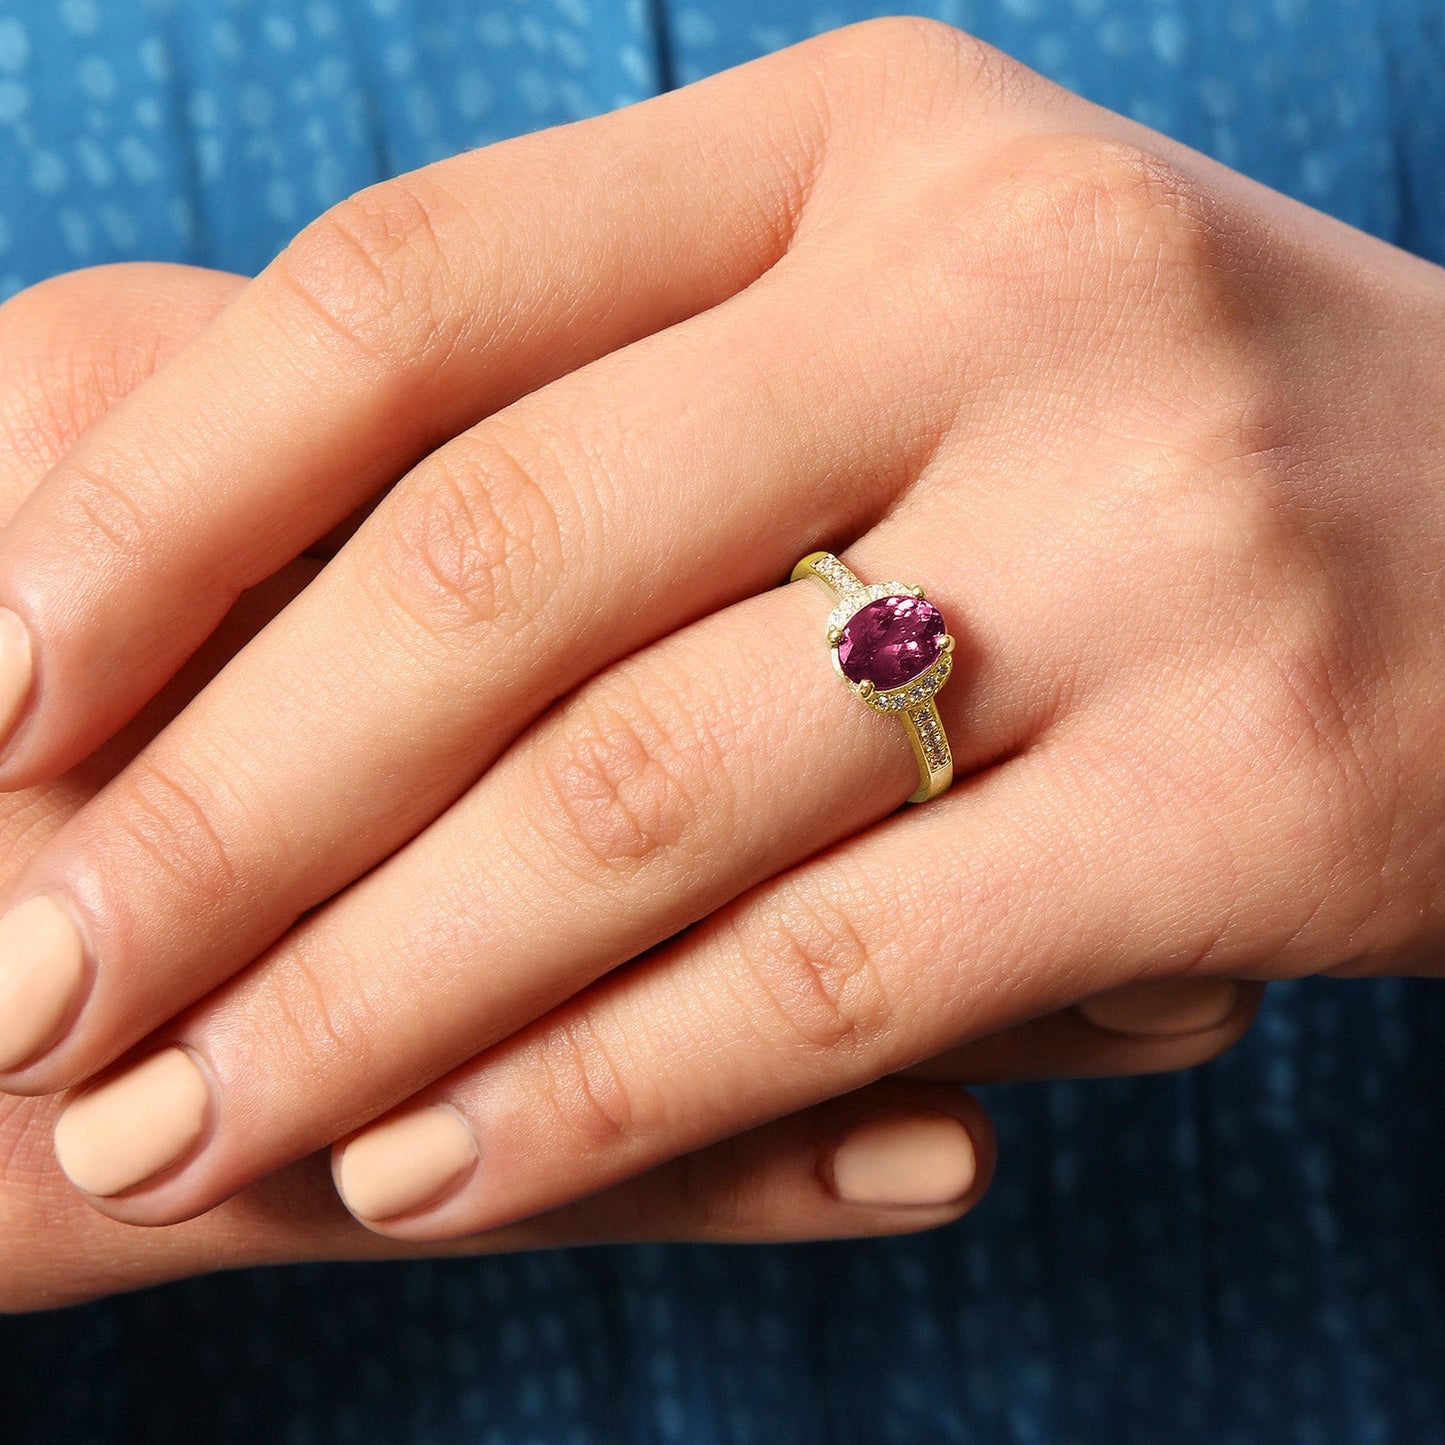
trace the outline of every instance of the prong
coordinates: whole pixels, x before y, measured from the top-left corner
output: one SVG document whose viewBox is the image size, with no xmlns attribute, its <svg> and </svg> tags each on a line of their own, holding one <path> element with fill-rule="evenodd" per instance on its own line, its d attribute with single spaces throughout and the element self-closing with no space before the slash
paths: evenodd
<svg viewBox="0 0 1445 1445">
<path fill-rule="evenodd" d="M 836 646 L 841 639 L 842 633 L 841 629 L 834 627 L 830 627 L 827 631 L 827 640 L 830 646 Z"/>
<path fill-rule="evenodd" d="M 872 681 L 865 679 L 858 686 L 857 690 L 859 696 L 866 700 L 874 695 L 876 688 Z"/>
<path fill-rule="evenodd" d="M 941 640 L 940 646 L 943 653 L 952 653 L 955 646 L 955 640 L 953 636 L 945 633 Z"/>
<path fill-rule="evenodd" d="M 911 589 L 915 597 L 922 599 L 926 597 L 925 589 L 920 586 L 916 586 Z"/>
</svg>

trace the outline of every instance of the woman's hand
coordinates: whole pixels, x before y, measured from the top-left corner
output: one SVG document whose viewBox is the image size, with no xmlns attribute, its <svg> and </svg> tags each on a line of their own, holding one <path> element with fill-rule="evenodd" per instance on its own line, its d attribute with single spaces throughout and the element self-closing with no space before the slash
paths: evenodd
<svg viewBox="0 0 1445 1445">
<path fill-rule="evenodd" d="M 50 1143 L 60 1098 L 0 1097 L 0 1310 L 53 1306 L 194 1273 L 251 1264 L 432 1253 L 487 1252 L 628 1239 L 767 1240 L 904 1232 L 956 1218 L 981 1197 L 993 1167 L 993 1136 L 977 1103 L 953 1087 L 888 1080 L 661 1165 L 595 1195 L 453 1246 L 406 1244 L 363 1230 L 338 1202 L 324 1156 L 310 1156 L 260 1181 L 195 1221 L 138 1231 L 92 1210 L 61 1174 Z M 0 523 L 80 434 L 211 320 L 244 284 L 239 278 L 178 266 L 118 266 L 57 277 L 0 309 Z M 1133 1038 L 1063 1017 L 929 1061 L 911 1072 L 940 1082 L 1041 1070 L 1064 1060 L 1100 1071 L 1180 1066 L 1213 1054 L 1231 1043 L 1249 1021 L 1249 1000 L 1221 1020 L 1218 999 L 1194 989 L 1169 1001 L 1132 995 L 1102 1008 L 1118 1026 L 1153 1029 L 1154 1038 Z M 59 780 L 0 798 L 0 886 L 9 886 L 25 861 L 134 756 L 228 659 L 317 574 L 320 565 L 302 557 L 242 596 L 188 664 L 130 724 Z M 895 1166 L 891 1178 L 955 1196 L 931 1207 L 877 1208 L 840 1199 L 837 1182 L 867 1180 L 856 1141 L 841 1170 L 833 1165 L 836 1149 L 865 1115 L 864 1140 L 914 1155 L 912 1169 Z M 1194 1030 L 1173 1040 L 1156 1035 L 1161 1024 Z M 966 1138 L 949 1134 L 949 1118 L 964 1127 Z"/>
<path fill-rule="evenodd" d="M 656 1168 L 592 1197 L 468 1241 L 467 1253 L 631 1239 L 766 1240 L 909 1231 L 956 1217 L 980 1198 L 992 1170 L 993 1144 L 986 1118 L 972 1098 L 937 1084 L 890 1081 Z M 0 1311 L 53 1306 L 194 1273 L 249 1264 L 461 1252 L 386 1240 L 360 1227 L 338 1202 L 324 1155 L 305 1159 L 248 1188 L 199 1220 L 142 1232 L 118 1223 L 90 1208 L 59 1171 L 50 1142 L 60 1098 L 0 1098 Z M 173 266 L 117 266 L 57 277 L 0 309 L 0 519 L 4 521 L 77 436 L 210 321 L 244 284 L 238 277 Z M 230 656 L 315 577 L 320 564 L 302 557 L 241 597 L 195 656 L 132 723 L 57 781 L 0 798 L 0 884 L 8 885 L 24 862 L 140 750 Z M 885 1110 L 888 1138 L 934 1141 L 942 1180 L 951 1158 L 954 1200 L 926 1210 L 861 1208 L 837 1197 L 829 1164 L 836 1146 L 860 1115 Z M 963 1143 L 948 1140 L 948 1117 L 966 1128 Z M 953 1078 L 953 1062 L 939 1060 L 939 1078 Z M 1238 1029 L 1213 1031 L 1215 1048 Z"/>
<path fill-rule="evenodd" d="M 85 438 L 39 488 L 0 544 L 0 596 L 29 628 L 35 666 L 3 777 L 30 782 L 70 763 L 161 683 L 238 595 L 397 481 L 324 571 L 138 759 L 34 858 L 11 897 L 49 897 L 57 1006 L 6 1086 L 39 1091 L 79 1082 L 204 994 L 62 1119 L 58 1145 L 73 1178 L 118 1220 L 173 1221 L 400 1105 L 339 1157 L 338 1181 L 356 1212 L 397 1237 L 438 1238 L 498 1225 L 1113 987 L 1141 980 L 1433 966 L 1441 932 L 1441 568 L 1445 286 L 1439 272 L 1068 94 L 952 29 L 901 18 L 850 27 L 631 109 L 459 157 L 361 195 L 315 224 L 185 352 Z M 770 586 L 816 547 L 840 548 L 863 577 L 925 583 L 958 634 L 958 675 L 939 697 L 963 783 L 904 817 L 914 765 L 895 721 L 866 711 L 830 672 L 817 588 Z"/>
</svg>

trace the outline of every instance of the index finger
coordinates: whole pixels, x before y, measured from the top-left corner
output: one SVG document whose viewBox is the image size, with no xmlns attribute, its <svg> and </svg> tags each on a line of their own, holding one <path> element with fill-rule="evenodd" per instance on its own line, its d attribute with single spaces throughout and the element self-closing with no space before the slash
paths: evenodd
<svg viewBox="0 0 1445 1445">
<path fill-rule="evenodd" d="M 63 772 L 127 719 L 207 636 L 241 591 L 270 575 L 439 444 L 505 404 L 588 361 L 707 309 L 750 284 L 788 250 L 819 140 L 821 106 L 808 103 L 810 67 L 786 52 L 617 112 L 468 152 L 359 193 L 313 222 L 186 350 L 85 436 L 43 481 L 0 539 L 0 644 L 0 732 L 11 724 L 0 787 L 14 789 Z M 769 105 L 739 103 L 768 81 Z"/>
</svg>

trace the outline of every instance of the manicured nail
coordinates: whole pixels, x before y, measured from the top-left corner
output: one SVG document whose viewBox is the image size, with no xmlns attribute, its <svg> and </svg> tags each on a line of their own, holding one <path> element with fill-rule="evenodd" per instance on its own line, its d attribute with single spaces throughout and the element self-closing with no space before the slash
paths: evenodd
<svg viewBox="0 0 1445 1445">
<path fill-rule="evenodd" d="M 1235 1008 L 1239 992 L 1237 982 L 1227 978 L 1161 980 L 1127 986 L 1078 1003 L 1078 1011 L 1093 1025 L 1112 1032 L 1142 1036 L 1169 1036 L 1200 1032 L 1220 1025 Z"/>
<path fill-rule="evenodd" d="M 8 609 L 0 608 L 0 747 L 7 740 L 24 707 L 32 682 L 32 650 L 28 631 L 19 617 Z"/>
<path fill-rule="evenodd" d="M 163 1050 L 120 1076 L 78 1097 L 59 1117 L 54 1132 L 55 1153 L 64 1172 L 78 1188 L 101 1197 L 120 1194 L 177 1163 L 197 1144 L 205 1129 L 210 1095 L 206 1080 L 186 1050 L 176 1047 Z"/>
<path fill-rule="evenodd" d="M 357 1136 L 343 1150 L 337 1166 L 337 1189 L 349 1210 L 361 1220 L 383 1221 L 444 1199 L 460 1182 L 478 1160 L 470 1129 L 452 1109 L 432 1106 L 416 1110 L 376 1126 Z"/>
<path fill-rule="evenodd" d="M 73 921 L 52 898 L 40 894 L 17 905 L 0 917 L 0 1070 L 13 1069 L 26 1063 L 54 1041 L 73 1007 L 84 979 L 84 948 Z"/>
<path fill-rule="evenodd" d="M 832 1172 L 835 1191 L 844 1201 L 877 1206 L 934 1206 L 957 1201 L 970 1189 L 976 1176 L 976 1153 L 970 1136 L 962 1124 L 950 1115 L 938 1113 L 903 1115 L 895 1113 L 865 1118 L 850 1131 L 832 1157 Z"/>
</svg>

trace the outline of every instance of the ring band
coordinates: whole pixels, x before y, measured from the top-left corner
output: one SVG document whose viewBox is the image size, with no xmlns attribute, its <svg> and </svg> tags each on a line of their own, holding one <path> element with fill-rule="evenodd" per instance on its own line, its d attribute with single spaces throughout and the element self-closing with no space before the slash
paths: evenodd
<svg viewBox="0 0 1445 1445">
<path fill-rule="evenodd" d="M 919 771 L 920 785 L 907 802 L 922 803 L 948 789 L 954 776 L 951 751 L 934 698 L 952 671 L 954 642 L 937 607 L 924 599 L 923 589 L 899 583 L 865 584 L 832 553 L 818 551 L 805 557 L 794 567 L 790 581 L 810 576 L 825 587 L 837 602 L 826 622 L 834 667 L 858 696 L 873 710 L 898 716 L 907 729 Z"/>
</svg>

